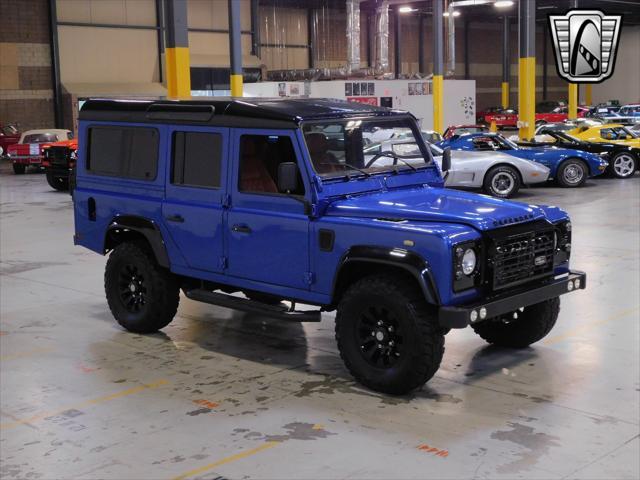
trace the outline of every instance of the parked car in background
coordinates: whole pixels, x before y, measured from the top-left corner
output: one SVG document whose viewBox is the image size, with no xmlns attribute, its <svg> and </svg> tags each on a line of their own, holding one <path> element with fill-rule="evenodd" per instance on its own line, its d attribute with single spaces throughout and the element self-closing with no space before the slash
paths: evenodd
<svg viewBox="0 0 640 480">
<path fill-rule="evenodd" d="M 608 173 L 618 178 L 630 178 L 640 167 L 640 148 L 624 145 L 612 143 L 594 142 L 588 142 L 573 136 L 565 131 L 553 128 L 542 126 L 536 130 L 536 134 L 533 142 L 517 142 L 519 146 L 536 147 L 556 147 L 580 150 L 600 155 L 608 161 L 609 165 L 607 169 Z"/>
<path fill-rule="evenodd" d="M 488 132 L 489 128 L 485 125 L 477 124 L 471 125 L 461 125 L 449 126 L 442 135 L 443 139 L 448 139 L 455 135 L 460 135 L 468 133 L 477 133 Z"/>
<path fill-rule="evenodd" d="M 640 147 L 640 137 L 632 130 L 626 126 L 619 124 L 605 124 L 594 126 L 581 126 L 567 132 L 576 138 L 590 142 L 607 143 L 612 143 L 625 145 L 633 147 Z"/>
<path fill-rule="evenodd" d="M 47 181 L 51 187 L 57 190 L 69 190 L 70 186 L 70 179 L 75 169 L 77 157 L 78 142 L 76 138 L 48 144 L 43 147 L 43 156 L 42 165 L 45 169 Z"/>
<path fill-rule="evenodd" d="M 460 150 L 498 152 L 504 153 L 540 163 L 550 169 L 550 178 L 555 179 L 562 187 L 578 187 L 583 185 L 588 177 L 595 176 L 602 174 L 608 166 L 608 162 L 599 156 L 583 151 L 571 149 L 522 147 L 498 134 L 494 133 L 487 134 L 467 134 L 455 139 L 445 140 L 438 145 L 442 148 L 448 147 Z"/>
<path fill-rule="evenodd" d="M 549 112 L 537 112 L 535 115 L 535 120 L 537 126 L 541 125 L 551 123 L 563 122 L 568 120 L 568 106 L 563 105 L 555 108 Z M 583 106 L 577 106 L 577 118 L 583 118 L 588 111 L 588 108 Z"/>
<path fill-rule="evenodd" d="M 620 123 L 633 126 L 639 124 L 640 124 L 640 104 L 628 104 L 621 107 L 617 114 L 620 116 Z"/>
<path fill-rule="evenodd" d="M 19 142 L 21 135 L 17 128 L 13 125 L 6 125 L 0 124 L 0 158 L 4 157 L 7 153 L 8 147 Z"/>
<path fill-rule="evenodd" d="M 24 174 L 27 168 L 31 166 L 40 168 L 42 164 L 42 151 L 45 146 L 52 143 L 73 138 L 72 131 L 61 129 L 39 129 L 23 132 L 18 143 L 9 146 L 8 151 L 8 155 L 13 165 L 14 174 Z"/>
<path fill-rule="evenodd" d="M 518 119 L 518 114 L 517 110 L 509 108 L 505 109 L 498 107 L 491 107 L 483 111 L 477 113 L 477 122 L 480 124 L 490 125 L 493 121 L 497 127 L 516 127 Z"/>
<path fill-rule="evenodd" d="M 509 198 L 515 195 L 522 186 L 548 181 L 549 169 L 542 165 L 508 155 L 491 152 L 477 152 L 452 150 L 451 155 L 451 166 L 446 177 L 445 186 L 483 189 L 487 194 L 501 198 Z M 367 145 L 363 150 L 365 168 L 370 168 L 376 166 L 401 166 L 405 163 L 416 166 L 424 164 L 425 160 L 418 145 L 415 140 L 397 139 L 391 139 L 379 143 Z M 442 167 L 443 150 L 434 144 L 427 144 L 438 166 Z"/>
</svg>

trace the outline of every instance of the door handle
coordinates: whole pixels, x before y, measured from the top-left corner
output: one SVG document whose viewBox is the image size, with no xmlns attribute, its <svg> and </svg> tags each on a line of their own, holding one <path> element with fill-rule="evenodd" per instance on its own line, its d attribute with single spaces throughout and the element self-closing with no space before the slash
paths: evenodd
<svg viewBox="0 0 640 480">
<path fill-rule="evenodd" d="M 181 215 L 177 214 L 173 215 L 169 215 L 165 217 L 167 221 L 175 222 L 180 223 L 184 223 L 184 219 Z"/>
<path fill-rule="evenodd" d="M 248 225 L 242 224 L 237 224 L 232 227 L 232 231 L 240 233 L 244 233 L 249 234 L 253 231 L 251 229 Z"/>
</svg>

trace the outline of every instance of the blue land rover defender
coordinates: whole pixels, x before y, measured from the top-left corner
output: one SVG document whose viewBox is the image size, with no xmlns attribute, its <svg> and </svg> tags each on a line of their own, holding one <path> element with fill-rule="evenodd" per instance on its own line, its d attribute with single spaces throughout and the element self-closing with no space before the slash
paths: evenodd
<svg viewBox="0 0 640 480">
<path fill-rule="evenodd" d="M 523 348 L 543 338 L 553 327 L 560 311 L 559 295 L 585 288 L 586 274 L 569 270 L 572 226 L 566 213 L 555 207 L 527 205 L 443 188 L 443 178 L 451 162 L 446 153 L 441 171 L 434 162 L 412 114 L 396 110 L 322 99 L 219 99 L 172 101 L 87 100 L 80 113 L 77 182 L 74 198 L 76 243 L 108 257 L 105 275 L 106 298 L 113 316 L 125 329 L 140 333 L 154 332 L 168 325 L 176 314 L 181 291 L 190 299 L 292 321 L 320 321 L 320 312 L 336 310 L 336 340 L 346 367 L 361 384 L 384 393 L 401 394 L 423 385 L 438 370 L 444 351 L 444 335 L 452 328 L 471 327 L 490 344 Z M 396 136 L 405 139 L 397 149 L 370 154 L 369 144 Z M 316 310 L 296 310 L 296 302 L 320 307 Z"/>
</svg>

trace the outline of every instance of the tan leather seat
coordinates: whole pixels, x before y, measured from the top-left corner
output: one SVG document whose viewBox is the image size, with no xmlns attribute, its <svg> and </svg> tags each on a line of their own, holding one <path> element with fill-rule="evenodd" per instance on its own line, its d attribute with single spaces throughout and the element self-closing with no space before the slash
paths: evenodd
<svg viewBox="0 0 640 480">
<path fill-rule="evenodd" d="M 240 180 L 239 191 L 256 192 L 278 193 L 277 186 L 266 167 L 264 161 L 264 149 L 260 147 L 260 140 L 256 138 L 247 138 L 242 140 L 241 145 Z"/>
<path fill-rule="evenodd" d="M 333 165 L 337 163 L 334 155 L 328 152 L 329 144 L 327 137 L 324 133 L 317 132 L 313 133 L 309 133 L 305 135 L 305 140 L 316 171 L 319 173 L 328 173 L 337 171 L 340 169 Z"/>
</svg>

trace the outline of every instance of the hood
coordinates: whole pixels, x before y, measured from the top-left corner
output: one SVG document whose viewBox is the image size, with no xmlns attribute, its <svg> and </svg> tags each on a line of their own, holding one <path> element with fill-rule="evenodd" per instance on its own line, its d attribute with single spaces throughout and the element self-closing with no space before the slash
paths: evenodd
<svg viewBox="0 0 640 480">
<path fill-rule="evenodd" d="M 545 217 L 544 210 L 540 207 L 457 190 L 439 188 L 418 187 L 407 189 L 403 189 L 360 195 L 334 201 L 327 208 L 326 215 L 334 216 L 439 222 L 455 223 L 468 225 L 482 231 L 508 225 L 527 222 Z"/>
<path fill-rule="evenodd" d="M 78 145 L 78 140 L 76 139 L 71 139 L 69 140 L 64 140 L 56 142 L 51 143 L 47 143 L 44 148 L 55 147 L 67 147 L 71 149 L 77 149 Z"/>
</svg>

